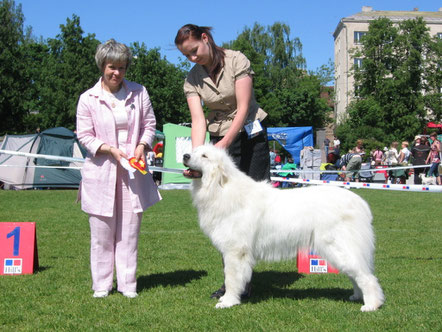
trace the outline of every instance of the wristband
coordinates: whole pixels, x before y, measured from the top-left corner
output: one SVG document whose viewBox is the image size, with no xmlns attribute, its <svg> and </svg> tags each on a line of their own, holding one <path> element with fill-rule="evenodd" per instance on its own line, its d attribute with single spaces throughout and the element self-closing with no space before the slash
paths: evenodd
<svg viewBox="0 0 442 332">
<path fill-rule="evenodd" d="M 148 144 L 144 142 L 139 142 L 138 145 L 142 145 L 144 148 L 145 151 L 148 147 Z"/>
</svg>

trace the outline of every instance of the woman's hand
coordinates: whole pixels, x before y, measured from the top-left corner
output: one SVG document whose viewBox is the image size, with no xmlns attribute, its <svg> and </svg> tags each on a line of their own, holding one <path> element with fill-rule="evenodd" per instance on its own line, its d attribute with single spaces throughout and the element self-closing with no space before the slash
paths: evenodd
<svg viewBox="0 0 442 332">
<path fill-rule="evenodd" d="M 134 156 L 137 162 L 140 160 L 142 160 L 146 165 L 145 154 L 145 147 L 147 147 L 143 144 L 138 144 L 135 150 Z"/>
<path fill-rule="evenodd" d="M 117 148 L 111 146 L 107 144 L 102 144 L 99 148 L 97 152 L 100 153 L 111 155 L 116 161 L 120 162 L 121 158 L 122 158 L 128 159 L 127 155 L 124 152 Z"/>
<path fill-rule="evenodd" d="M 121 158 L 129 159 L 128 158 L 128 157 L 124 152 L 119 149 L 114 147 L 110 147 L 110 148 L 109 152 L 114 159 L 119 162 L 120 162 Z"/>
<path fill-rule="evenodd" d="M 218 148 L 224 149 L 228 149 L 232 142 L 233 141 L 230 141 L 225 135 L 225 137 L 216 143 L 215 146 Z"/>
</svg>

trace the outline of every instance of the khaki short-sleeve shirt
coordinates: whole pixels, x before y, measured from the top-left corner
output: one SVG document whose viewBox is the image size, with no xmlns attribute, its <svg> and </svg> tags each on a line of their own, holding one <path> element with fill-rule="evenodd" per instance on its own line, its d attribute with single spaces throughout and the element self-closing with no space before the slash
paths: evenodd
<svg viewBox="0 0 442 332">
<path fill-rule="evenodd" d="M 216 82 L 212 81 L 204 67 L 198 64 L 191 69 L 184 83 L 184 92 L 187 98 L 193 96 L 199 96 L 205 105 L 209 108 L 210 112 L 207 117 L 207 125 L 209 133 L 213 136 L 224 136 L 228 130 L 237 112 L 237 104 L 235 90 L 235 81 L 244 77 L 255 74 L 250 66 L 250 62 L 245 55 L 238 51 L 225 49 L 225 63 L 218 76 Z M 259 119 L 262 120 L 268 115 L 257 104 L 254 94 L 252 92 L 246 123 Z"/>
</svg>

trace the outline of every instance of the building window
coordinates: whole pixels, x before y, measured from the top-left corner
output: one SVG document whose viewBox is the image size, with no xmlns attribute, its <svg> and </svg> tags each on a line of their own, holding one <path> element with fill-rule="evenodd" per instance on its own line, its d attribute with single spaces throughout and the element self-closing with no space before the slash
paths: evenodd
<svg viewBox="0 0 442 332">
<path fill-rule="evenodd" d="M 361 43 L 361 39 L 365 34 L 366 36 L 366 32 L 359 31 L 355 31 L 354 34 L 354 42 L 355 44 L 359 44 Z"/>
<path fill-rule="evenodd" d="M 354 58 L 354 64 L 355 68 L 360 69 L 362 69 L 363 61 L 363 59 L 361 58 Z"/>
<path fill-rule="evenodd" d="M 355 98 L 359 98 L 361 96 L 362 86 L 360 85 L 355 85 L 354 88 L 354 96 Z"/>
</svg>

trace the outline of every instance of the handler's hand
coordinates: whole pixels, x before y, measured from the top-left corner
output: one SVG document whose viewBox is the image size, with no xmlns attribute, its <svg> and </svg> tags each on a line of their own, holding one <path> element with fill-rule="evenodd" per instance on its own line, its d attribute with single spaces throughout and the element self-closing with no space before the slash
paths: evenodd
<svg viewBox="0 0 442 332">
<path fill-rule="evenodd" d="M 142 146 L 141 144 L 137 146 L 135 150 L 134 156 L 137 162 L 140 160 L 141 160 L 146 164 L 144 149 L 145 148 L 143 144 Z"/>
<path fill-rule="evenodd" d="M 128 159 L 127 155 L 124 152 L 117 148 L 111 147 L 110 152 L 110 153 L 116 161 L 120 162 L 121 158 L 123 158 Z"/>
<path fill-rule="evenodd" d="M 223 149 L 227 150 L 231 144 L 231 142 L 228 142 L 227 139 L 224 138 L 222 139 L 215 144 L 215 147 L 222 149 Z"/>
</svg>

